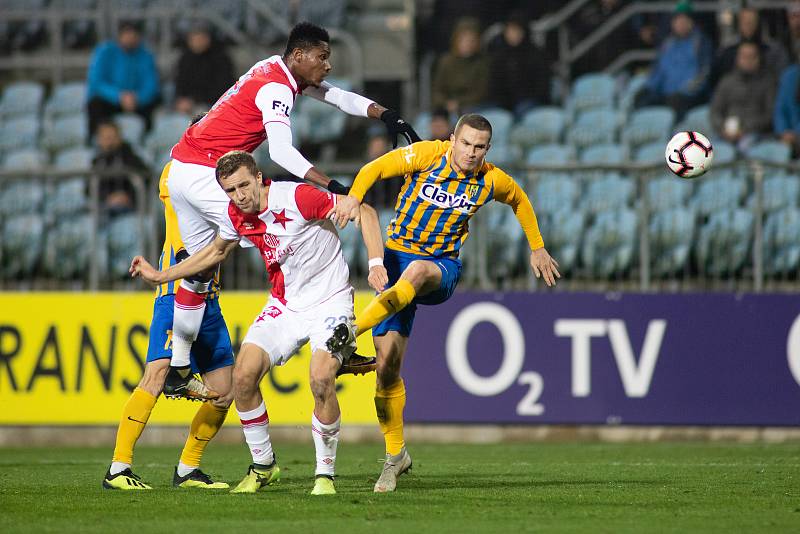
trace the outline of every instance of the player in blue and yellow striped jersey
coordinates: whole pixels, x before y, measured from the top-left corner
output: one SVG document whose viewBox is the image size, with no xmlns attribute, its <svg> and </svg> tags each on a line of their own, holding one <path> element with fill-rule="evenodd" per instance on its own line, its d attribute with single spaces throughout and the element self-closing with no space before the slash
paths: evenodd
<svg viewBox="0 0 800 534">
<path fill-rule="evenodd" d="M 491 125 L 483 116 L 472 114 L 460 117 L 450 141 L 422 141 L 391 152 L 365 165 L 356 176 L 348 197 L 344 197 L 336 206 L 334 217 L 341 227 L 349 220 L 357 219 L 359 205 L 368 189 L 378 180 L 399 176 L 405 177 L 395 208 L 397 214 L 388 228 L 383 258 L 370 258 L 369 278 L 372 286 L 389 287 L 376 296 L 352 324 L 339 324 L 328 342 L 329 350 L 334 351 L 371 328 L 377 355 L 376 411 L 386 444 L 386 459 L 383 470 L 373 489 L 377 492 L 395 491 L 397 477 L 412 467 L 403 437 L 403 410 L 405 403 L 405 390 L 400 370 L 414 318 L 417 304 L 435 305 L 446 301 L 453 293 L 461 273 L 460 249 L 467 237 L 469 220 L 487 201 L 496 200 L 511 206 L 525 234 L 531 249 L 530 263 L 535 274 L 551 286 L 559 276 L 557 263 L 546 251 L 532 206 L 526 194 L 509 175 L 485 160 L 491 138 Z"/>
<path fill-rule="evenodd" d="M 212 287 L 206 297 L 206 306 L 198 336 L 191 348 L 191 363 L 193 372 L 202 374 L 204 383 L 192 378 L 188 385 L 189 390 L 179 395 L 200 400 L 210 396 L 205 384 L 215 392 L 216 399 L 203 401 L 191 424 L 190 432 L 173 476 L 173 485 L 180 487 L 195 487 L 209 489 L 228 488 L 228 484 L 214 481 L 199 469 L 200 461 L 206 446 L 222 426 L 232 400 L 231 392 L 233 352 L 228 330 L 220 310 L 218 298 L 218 268 Z M 165 383 L 170 366 L 172 351 L 171 333 L 174 301 L 179 281 L 160 285 L 156 291 L 146 363 L 142 378 L 124 406 L 118 430 L 112 463 L 103 481 L 103 487 L 110 489 L 137 490 L 152 488 L 131 471 L 134 447 L 146 424 L 159 395 L 163 392 L 167 394 Z M 159 194 L 165 209 L 166 234 L 158 269 L 165 269 L 186 257 L 166 183 L 169 167 L 169 162 L 162 173 L 159 185 Z"/>
</svg>

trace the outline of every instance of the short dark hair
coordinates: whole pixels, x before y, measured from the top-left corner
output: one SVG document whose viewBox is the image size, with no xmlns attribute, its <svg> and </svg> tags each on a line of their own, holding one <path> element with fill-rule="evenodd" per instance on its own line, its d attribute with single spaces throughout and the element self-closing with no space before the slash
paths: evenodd
<svg viewBox="0 0 800 534">
<path fill-rule="evenodd" d="M 245 167 L 253 176 L 257 177 L 259 170 L 253 156 L 248 152 L 239 150 L 235 150 L 226 153 L 218 159 L 215 171 L 216 178 L 218 182 L 228 177 L 238 171 L 241 167 Z"/>
<path fill-rule="evenodd" d="M 119 22 L 117 27 L 118 33 L 122 33 L 126 31 L 133 31 L 138 34 L 142 34 L 142 23 L 139 21 L 126 19 Z"/>
<path fill-rule="evenodd" d="M 466 114 L 461 116 L 458 121 L 454 130 L 455 135 L 464 124 L 478 130 L 484 131 L 488 131 L 491 139 L 492 133 L 492 127 L 489 121 L 482 115 L 471 113 L 473 114 Z"/>
<path fill-rule="evenodd" d="M 284 56 L 288 56 L 295 49 L 300 49 L 304 51 L 320 45 L 320 43 L 330 43 L 330 38 L 328 32 L 323 28 L 309 22 L 300 22 L 293 27 L 288 38 Z"/>
</svg>

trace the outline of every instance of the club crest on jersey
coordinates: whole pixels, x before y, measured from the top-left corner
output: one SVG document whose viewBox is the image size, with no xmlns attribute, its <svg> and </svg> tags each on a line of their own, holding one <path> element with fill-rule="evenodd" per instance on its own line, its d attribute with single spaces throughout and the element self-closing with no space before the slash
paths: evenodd
<svg viewBox="0 0 800 534">
<path fill-rule="evenodd" d="M 427 183 L 421 187 L 420 196 L 435 205 L 445 208 L 449 208 L 467 214 L 474 205 L 465 194 L 456 195 L 445 190 L 431 183 Z"/>
<path fill-rule="evenodd" d="M 272 104 L 272 106 L 273 110 L 277 110 L 285 116 L 289 116 L 289 106 L 286 104 L 278 100 L 274 100 Z"/>
<path fill-rule="evenodd" d="M 470 199 L 474 197 L 478 194 L 480 190 L 480 186 L 476 184 L 473 184 L 468 186 L 466 191 L 467 195 Z"/>
<path fill-rule="evenodd" d="M 264 233 L 264 242 L 267 246 L 271 248 L 276 249 L 280 246 L 280 239 L 275 235 L 268 233 Z"/>
</svg>

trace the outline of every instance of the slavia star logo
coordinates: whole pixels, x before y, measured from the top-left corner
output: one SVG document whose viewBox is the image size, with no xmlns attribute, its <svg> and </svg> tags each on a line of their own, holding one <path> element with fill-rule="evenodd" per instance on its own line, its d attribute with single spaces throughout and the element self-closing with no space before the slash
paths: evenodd
<svg viewBox="0 0 800 534">
<path fill-rule="evenodd" d="M 275 224 L 281 224 L 284 229 L 286 229 L 286 223 L 294 220 L 289 218 L 285 214 L 285 209 L 283 209 L 279 212 L 271 211 L 274 219 Z"/>
</svg>

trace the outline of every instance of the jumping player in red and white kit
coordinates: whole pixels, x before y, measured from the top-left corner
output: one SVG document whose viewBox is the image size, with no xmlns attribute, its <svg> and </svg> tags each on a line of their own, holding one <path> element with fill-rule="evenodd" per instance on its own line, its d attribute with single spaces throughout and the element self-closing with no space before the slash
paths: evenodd
<svg viewBox="0 0 800 534">
<path fill-rule="evenodd" d="M 356 348 L 352 344 L 333 354 L 326 349 L 325 342 L 331 335 L 335 324 L 353 319 L 353 289 L 349 282 L 349 272 L 334 223 L 328 219 L 340 196 L 295 182 L 270 182 L 263 179 L 252 156 L 243 151 L 233 151 L 218 159 L 215 178 L 230 201 L 213 242 L 184 261 L 158 272 L 139 255 L 131 263 L 131 274 L 152 283 L 163 283 L 186 277 L 218 265 L 241 240 L 259 248 L 263 257 L 272 287 L 269 300 L 246 334 L 234 365 L 233 378 L 236 407 L 253 460 L 246 476 L 232 493 L 253 493 L 277 481 L 280 475 L 269 437 L 267 410 L 259 388 L 260 381 L 272 366 L 283 365 L 307 342 L 311 343 L 310 385 L 314 399 L 312 431 L 316 452 L 315 484 L 312 495 L 335 494 L 333 481 L 340 424 L 340 411 L 335 388 L 335 374 Z M 383 258 L 383 246 L 376 210 L 362 204 L 361 213 L 362 233 L 370 258 Z M 369 284 L 377 290 L 388 282 L 387 271 L 381 264 L 370 267 Z"/>
<path fill-rule="evenodd" d="M 166 182 L 169 197 L 176 213 L 182 241 L 189 255 L 194 254 L 213 241 L 219 228 L 226 222 L 229 200 L 215 179 L 214 170 L 218 158 L 232 150 L 252 151 L 268 139 L 270 159 L 292 174 L 335 193 L 346 194 L 347 189 L 318 170 L 293 147 L 289 116 L 298 95 L 307 95 L 337 107 L 348 114 L 379 119 L 386 124 L 390 137 L 396 141 L 400 134 L 410 143 L 420 140 L 417 134 L 398 114 L 360 95 L 334 87 L 323 81 L 331 69 L 328 31 L 309 23 L 299 23 L 291 32 L 283 56 L 274 56 L 256 63 L 218 100 L 204 118 L 189 128 L 173 149 L 171 164 Z M 167 396 L 184 396 L 192 379 L 190 368 L 190 350 L 200 328 L 205 309 L 205 299 L 212 271 L 183 280 L 176 293 L 173 318 L 171 367 L 163 389 Z M 218 395 L 199 384 L 203 391 L 199 398 L 212 398 Z M 194 384 L 195 397 L 198 384 Z"/>
</svg>

